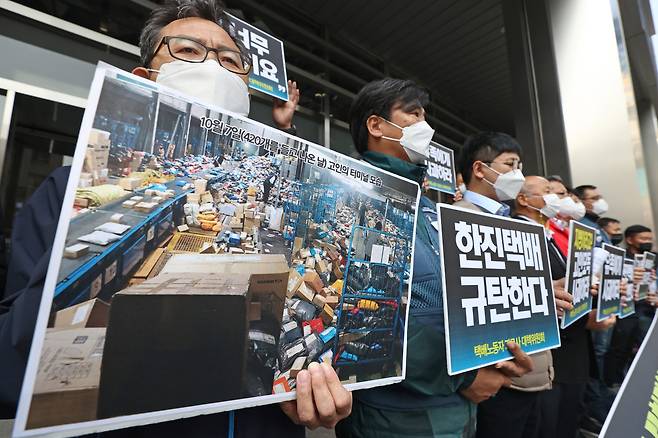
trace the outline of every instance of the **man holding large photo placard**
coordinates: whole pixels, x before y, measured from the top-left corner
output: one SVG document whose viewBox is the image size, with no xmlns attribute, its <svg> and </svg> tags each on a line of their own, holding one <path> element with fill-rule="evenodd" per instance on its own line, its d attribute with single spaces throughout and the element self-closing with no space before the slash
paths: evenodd
<svg viewBox="0 0 658 438">
<path fill-rule="evenodd" d="M 510 346 L 516 360 L 474 371 L 453 375 L 447 373 L 442 297 L 440 253 L 436 221 L 436 204 L 426 197 L 422 197 L 417 222 L 408 338 L 407 373 L 404 383 L 355 393 L 353 414 L 337 426 L 337 436 L 342 437 L 403 437 L 412 432 L 417 436 L 472 436 L 475 428 L 475 405 L 497 393 L 503 385 L 509 384 L 509 376 L 527 373 L 531 366 L 529 359 L 516 344 Z M 409 80 L 384 79 L 367 84 L 359 93 L 351 108 L 351 132 L 357 149 L 370 164 L 422 183 L 425 173 L 424 163 L 429 153 L 429 144 L 434 131 L 425 121 L 425 106 L 429 100 L 427 92 Z"/>
<path fill-rule="evenodd" d="M 133 73 L 189 94 L 244 115 L 249 113 L 249 97 L 245 78 L 250 68 L 249 56 L 232 33 L 221 2 L 208 0 L 179 1 L 171 2 L 154 10 L 142 33 L 140 45 L 143 65 L 134 69 Z M 56 171 L 37 191 L 21 211 L 12 240 L 15 244 L 12 262 L 13 281 L 10 285 L 11 300 L 5 301 L 0 318 L 0 356 L 11 362 L 14 372 L 2 376 L 8 383 L 0 385 L 0 404 L 9 411 L 13 411 L 26 360 L 42 287 L 68 175 L 68 167 Z M 164 436 L 193 436 L 211 431 L 220 434 L 234 427 L 242 434 L 279 433 L 291 436 L 303 436 L 304 430 L 293 422 L 311 427 L 330 426 L 350 412 L 351 395 L 343 389 L 330 366 L 315 366 L 311 371 L 302 371 L 298 377 L 298 401 L 286 403 L 283 407 L 290 420 L 275 406 L 239 412 L 235 423 L 225 414 L 213 415 L 156 426 L 118 432 L 119 437 L 131 433 Z M 283 129 L 290 128 L 298 94 L 295 85 L 291 83 L 291 101 L 274 106 L 273 115 L 275 123 Z M 325 406 L 319 409 L 313 399 L 313 390 L 325 391 L 330 388 L 332 396 L 324 398 Z M 336 404 L 333 396 L 341 397 L 342 401 Z M 20 317 L 21 327 L 16 323 Z M 262 421 L 251 421 L 257 417 Z"/>
</svg>

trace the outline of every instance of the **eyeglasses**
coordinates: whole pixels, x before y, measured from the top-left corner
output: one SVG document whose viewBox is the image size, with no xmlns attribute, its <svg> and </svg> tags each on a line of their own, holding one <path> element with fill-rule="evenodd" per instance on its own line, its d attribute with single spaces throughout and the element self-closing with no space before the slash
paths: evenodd
<svg viewBox="0 0 658 438">
<path fill-rule="evenodd" d="M 507 160 L 503 162 L 497 161 L 485 161 L 484 163 L 488 165 L 494 164 L 494 163 L 506 166 L 510 168 L 512 170 L 522 170 L 523 168 L 523 163 L 519 160 Z"/>
<path fill-rule="evenodd" d="M 176 59 L 192 63 L 201 63 L 206 60 L 210 52 L 214 52 L 220 65 L 226 69 L 234 73 L 243 75 L 248 74 L 251 68 L 251 60 L 249 56 L 237 51 L 229 49 L 219 49 L 205 46 L 199 42 L 189 38 L 174 36 L 164 36 L 160 43 L 149 60 L 148 65 L 158 52 L 163 45 L 166 45 L 170 55 Z"/>
</svg>

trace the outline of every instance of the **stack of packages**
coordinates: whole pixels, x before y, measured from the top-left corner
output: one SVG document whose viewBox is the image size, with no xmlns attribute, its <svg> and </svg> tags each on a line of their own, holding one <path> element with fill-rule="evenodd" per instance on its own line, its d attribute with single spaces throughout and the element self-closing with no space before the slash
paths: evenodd
<svg viewBox="0 0 658 438">
<path fill-rule="evenodd" d="M 173 197 L 176 193 L 172 190 L 167 190 L 164 185 L 155 185 L 144 191 L 144 195 L 137 195 L 130 198 L 122 203 L 122 207 L 142 213 L 150 213 L 161 203 Z"/>
<path fill-rule="evenodd" d="M 88 144 L 85 156 L 84 171 L 80 177 L 79 187 L 88 187 L 103 184 L 107 182 L 108 172 L 108 163 L 110 148 L 110 134 L 109 132 L 96 129 L 92 129 L 88 140 Z"/>
<path fill-rule="evenodd" d="M 274 392 L 284 392 L 295 388 L 295 379 L 299 371 L 306 368 L 312 361 L 326 361 L 330 363 L 334 360 L 332 351 L 337 335 L 335 310 L 340 302 L 340 297 L 343 287 L 342 272 L 340 268 L 340 247 L 320 239 L 315 239 L 310 247 L 302 248 L 302 238 L 296 238 L 293 247 L 293 267 L 290 271 L 287 292 L 287 296 L 279 345 L 279 369 L 274 380 Z"/>
<path fill-rule="evenodd" d="M 176 177 L 189 177 L 194 174 L 199 173 L 214 167 L 213 159 L 202 155 L 189 155 L 174 160 L 170 160 L 162 158 L 158 158 L 159 162 L 159 166 L 164 174 Z"/>
<path fill-rule="evenodd" d="M 258 240 L 258 231 L 265 216 L 260 210 L 255 198 L 256 187 L 249 187 L 247 191 L 247 202 L 236 202 L 231 200 L 232 196 L 227 195 L 226 191 L 214 189 L 212 193 L 208 189 L 208 179 L 196 179 L 194 183 L 194 192 L 188 194 L 184 210 L 186 217 L 186 225 L 178 230 L 183 232 L 193 228 L 199 228 L 216 236 L 215 242 L 204 245 L 201 250 L 202 253 L 239 253 L 254 254 L 259 253 Z M 213 179 L 212 175 L 206 175 L 206 178 Z"/>
<path fill-rule="evenodd" d="M 59 311 L 50 320 L 43 345 L 49 346 L 41 351 L 40 365 L 35 383 L 28 420 L 28 427 L 33 428 L 95 420 L 99 386 L 102 354 L 109 315 L 109 304 L 97 299 L 93 299 Z"/>
</svg>

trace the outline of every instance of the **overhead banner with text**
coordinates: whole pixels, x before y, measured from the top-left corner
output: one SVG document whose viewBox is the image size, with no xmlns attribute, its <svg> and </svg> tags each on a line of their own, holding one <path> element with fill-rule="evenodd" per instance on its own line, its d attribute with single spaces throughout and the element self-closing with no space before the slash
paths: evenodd
<svg viewBox="0 0 658 438">
<path fill-rule="evenodd" d="M 438 225 L 441 241 L 441 253 L 451 257 L 441 257 L 448 371 L 450 375 L 486 366 L 512 357 L 506 346 L 507 341 L 515 341 L 529 354 L 560 346 L 560 341 L 545 233 L 541 225 L 463 209 L 438 203 Z"/>
</svg>

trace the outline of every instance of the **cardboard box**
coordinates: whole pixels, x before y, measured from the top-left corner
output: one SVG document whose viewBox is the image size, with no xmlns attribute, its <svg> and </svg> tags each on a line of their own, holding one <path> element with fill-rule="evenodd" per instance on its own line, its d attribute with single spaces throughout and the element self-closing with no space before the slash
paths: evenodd
<svg viewBox="0 0 658 438">
<path fill-rule="evenodd" d="M 318 273 L 323 274 L 329 271 L 329 268 L 327 264 L 324 259 L 320 258 L 318 261 L 316 257 L 316 263 L 315 268 Z"/>
<path fill-rule="evenodd" d="M 326 298 L 319 293 L 313 297 L 312 303 L 317 307 L 321 309 L 325 308 L 324 307 L 326 303 L 327 305 Z"/>
<path fill-rule="evenodd" d="M 242 275 L 250 275 L 250 285 L 249 290 L 252 300 L 261 302 L 263 314 L 271 315 L 278 325 L 276 332 L 271 334 L 278 340 L 280 328 L 290 271 L 285 256 L 281 254 L 250 254 L 236 255 L 222 254 L 210 255 L 186 253 L 172 255 L 162 270 L 160 274 L 175 273 L 196 273 L 200 274 L 211 273 L 227 276 Z"/>
<path fill-rule="evenodd" d="M 303 238 L 301 237 L 295 237 L 294 240 L 292 251 L 292 255 L 295 256 L 302 248 L 303 242 Z"/>
<path fill-rule="evenodd" d="M 325 304 L 320 315 L 320 316 L 325 324 L 325 325 L 329 325 L 332 324 L 334 315 L 333 309 L 327 304 Z"/>
<path fill-rule="evenodd" d="M 303 277 L 306 284 L 312 289 L 314 293 L 318 293 L 322 291 L 324 285 L 322 281 L 317 272 L 313 271 L 309 271 L 307 270 Z"/>
<path fill-rule="evenodd" d="M 205 273 L 175 273 L 159 275 L 141 284 L 116 293 L 113 297 L 101 371 L 98 406 L 98 418 L 104 418 L 230 400 L 242 397 L 245 390 L 250 280 L 248 275 Z"/>
<path fill-rule="evenodd" d="M 287 298 L 292 298 L 295 294 L 295 293 L 304 282 L 303 278 L 295 268 L 290 270 L 287 288 L 287 292 L 286 294 Z"/>
<path fill-rule="evenodd" d="M 89 207 L 89 199 L 76 197 L 74 201 L 74 206 L 82 208 L 86 208 Z"/>
<path fill-rule="evenodd" d="M 36 428 L 95 420 L 98 395 L 98 389 L 106 328 L 78 328 L 69 330 L 47 329 L 36 378 L 33 395 L 27 421 L 27 428 Z"/>
<path fill-rule="evenodd" d="M 201 203 L 211 203 L 213 202 L 213 198 L 211 194 L 212 193 L 206 192 L 200 196 L 200 199 Z"/>
<path fill-rule="evenodd" d="M 186 202 L 189 203 L 199 204 L 200 202 L 201 197 L 199 194 L 195 193 L 188 193 L 186 196 Z"/>
<path fill-rule="evenodd" d="M 61 310 L 55 313 L 54 327 L 70 329 L 77 328 L 107 327 L 108 323 L 110 305 L 96 298 Z"/>
<path fill-rule="evenodd" d="M 78 243 L 67 247 L 64 250 L 64 257 L 71 259 L 76 259 L 88 253 L 89 249 L 89 245 Z"/>
<path fill-rule="evenodd" d="M 340 297 L 337 295 L 330 295 L 325 298 L 325 300 L 327 305 L 333 309 L 335 309 L 338 305 L 340 301 Z"/>
<path fill-rule="evenodd" d="M 295 293 L 295 295 L 299 297 L 301 299 L 310 303 L 313 303 L 314 298 L 315 294 L 310 288 L 305 285 L 307 284 L 304 284 L 299 287 Z"/>
<path fill-rule="evenodd" d="M 88 143 L 89 145 L 100 146 L 110 146 L 110 132 L 101 130 L 95 128 L 91 128 Z"/>
<path fill-rule="evenodd" d="M 142 178 L 128 177 L 124 177 L 119 179 L 118 185 L 124 189 L 127 190 L 131 191 L 136 189 L 140 187 L 142 183 Z"/>
</svg>

